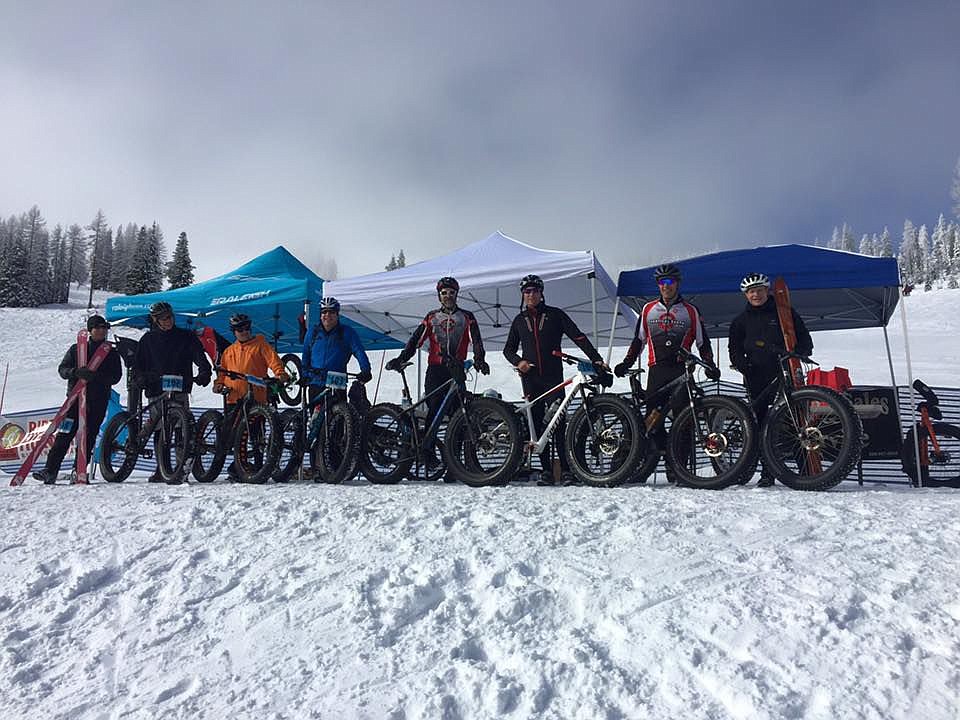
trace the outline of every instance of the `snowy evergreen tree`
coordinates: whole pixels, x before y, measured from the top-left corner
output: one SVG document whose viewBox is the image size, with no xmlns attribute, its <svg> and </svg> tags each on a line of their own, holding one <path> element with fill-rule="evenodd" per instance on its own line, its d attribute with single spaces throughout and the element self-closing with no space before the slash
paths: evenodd
<svg viewBox="0 0 960 720">
<path fill-rule="evenodd" d="M 840 228 L 834 226 L 831 238 L 828 245 L 828 248 L 833 249 L 840 249 L 842 241 Z"/>
<path fill-rule="evenodd" d="M 53 294 L 49 276 L 50 266 L 49 239 L 44 220 L 38 206 L 34 205 L 28 212 L 21 216 L 19 232 L 28 254 L 29 266 L 27 274 L 21 277 L 21 282 L 25 284 L 24 306 L 35 306 L 52 301 Z"/>
<path fill-rule="evenodd" d="M 54 229 L 51 239 L 51 249 L 53 253 L 53 286 L 55 298 L 52 302 L 65 303 L 69 300 L 68 251 L 67 240 L 62 227 L 59 223 Z"/>
<path fill-rule="evenodd" d="M 83 233 L 83 229 L 78 224 L 72 224 L 67 231 L 68 263 L 68 278 L 70 282 L 83 283 L 89 278 L 89 272 L 86 251 L 86 240 Z"/>
<path fill-rule="evenodd" d="M 195 266 L 192 265 L 189 253 L 187 236 L 186 232 L 181 232 L 176 245 L 172 260 L 169 265 L 167 275 L 171 289 L 186 287 L 193 284 L 194 280 L 194 272 Z"/>
<path fill-rule="evenodd" d="M 840 234 L 840 242 L 839 249 L 849 252 L 855 253 L 857 250 L 857 244 L 853 230 L 854 229 L 845 222 L 842 227 Z"/>
<path fill-rule="evenodd" d="M 27 246 L 21 233 L 17 232 L 11 239 L 4 255 L 2 273 L 0 277 L 0 305 L 7 307 L 25 307 L 33 305 L 34 298 L 27 281 L 31 271 L 31 262 Z"/>
<path fill-rule="evenodd" d="M 406 267 L 406 263 L 405 256 L 403 249 L 401 248 L 397 257 L 397 269 L 401 268 Z"/>
<path fill-rule="evenodd" d="M 874 248 L 873 240 L 871 238 L 868 234 L 862 234 L 858 251 L 860 255 L 872 256 Z"/>
<path fill-rule="evenodd" d="M 917 234 L 917 243 L 916 262 L 915 267 L 918 278 L 917 283 L 923 283 L 925 291 L 931 289 L 931 265 L 929 235 L 926 225 L 923 224 Z"/>
<path fill-rule="evenodd" d="M 960 159 L 959 157 L 955 167 L 951 191 L 951 196 L 954 202 L 953 209 L 954 214 L 957 219 L 960 220 Z"/>
<path fill-rule="evenodd" d="M 888 228 L 885 225 L 879 239 L 877 256 L 881 257 L 893 257 L 893 247 L 892 242 Z"/>
<path fill-rule="evenodd" d="M 950 272 L 950 248 L 949 229 L 943 214 L 941 213 L 931 239 L 932 245 L 930 252 L 929 279 L 934 282 L 946 279 Z"/>
<path fill-rule="evenodd" d="M 137 239 L 137 244 L 131 259 L 127 275 L 127 281 L 124 292 L 128 294 L 139 294 L 159 291 L 162 287 L 163 274 L 157 233 L 152 230 L 148 232 L 146 226 L 141 226 Z"/>
<path fill-rule="evenodd" d="M 391 271 L 396 270 L 398 266 L 397 264 L 397 260 L 395 255 L 391 255 L 391 258 L 389 262 L 385 267 L 385 271 Z"/>
<path fill-rule="evenodd" d="M 917 249 L 916 245 L 917 241 L 917 230 L 908 218 L 904 223 L 904 227 L 898 257 L 898 262 L 902 279 L 906 284 L 916 284 L 918 281 L 915 270 L 915 258 Z"/>
</svg>

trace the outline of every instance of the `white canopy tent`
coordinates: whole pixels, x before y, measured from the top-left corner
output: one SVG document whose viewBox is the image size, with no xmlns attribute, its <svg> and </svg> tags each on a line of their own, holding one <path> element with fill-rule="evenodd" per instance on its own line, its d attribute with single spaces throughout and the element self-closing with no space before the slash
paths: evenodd
<svg viewBox="0 0 960 720">
<path fill-rule="evenodd" d="M 545 301 L 564 310 L 598 347 L 612 335 L 612 340 L 625 345 L 631 341 L 636 317 L 633 311 L 617 302 L 616 285 L 591 251 L 554 251 L 533 247 L 496 232 L 488 237 L 445 255 L 391 271 L 325 282 L 323 294 L 338 298 L 345 312 L 371 328 L 405 342 L 430 310 L 439 306 L 436 290 L 436 281 L 443 276 L 455 276 L 460 284 L 458 305 L 474 313 L 479 323 L 484 344 L 488 351 L 502 350 L 512 321 L 520 308 L 519 280 L 528 273 L 538 274 L 545 283 Z"/>
</svg>

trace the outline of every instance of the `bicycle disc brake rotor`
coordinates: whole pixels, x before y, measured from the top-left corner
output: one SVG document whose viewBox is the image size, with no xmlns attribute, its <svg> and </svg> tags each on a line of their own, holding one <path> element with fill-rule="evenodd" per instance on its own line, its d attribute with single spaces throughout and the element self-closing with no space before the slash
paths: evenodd
<svg viewBox="0 0 960 720">
<path fill-rule="evenodd" d="M 815 426 L 805 426 L 801 431 L 799 439 L 800 444 L 803 449 L 809 451 L 816 451 L 821 449 L 825 443 L 825 437 L 821 430 Z"/>
<path fill-rule="evenodd" d="M 610 427 L 603 430 L 598 433 L 593 443 L 595 454 L 601 454 L 608 457 L 615 455 L 619 450 L 623 442 L 622 434 L 614 428 Z"/>
<path fill-rule="evenodd" d="M 714 458 L 721 457 L 726 452 L 729 447 L 729 442 L 726 434 L 718 432 L 711 432 L 706 437 L 703 444 L 704 451 L 708 457 Z"/>
</svg>

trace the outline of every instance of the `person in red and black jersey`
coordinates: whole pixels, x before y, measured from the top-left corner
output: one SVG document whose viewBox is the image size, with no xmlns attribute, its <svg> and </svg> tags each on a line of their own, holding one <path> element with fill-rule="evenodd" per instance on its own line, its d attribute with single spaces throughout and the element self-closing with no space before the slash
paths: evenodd
<svg viewBox="0 0 960 720">
<path fill-rule="evenodd" d="M 416 351 L 425 342 L 429 342 L 428 363 L 425 379 L 425 394 L 429 394 L 454 376 L 461 385 L 466 381 L 462 367 L 471 343 L 473 347 L 474 365 L 481 374 L 488 375 L 491 369 L 485 360 L 485 352 L 478 324 L 472 313 L 457 306 L 459 283 L 454 277 L 445 276 L 439 280 L 436 287 L 441 307 L 427 314 L 399 355 L 386 364 L 387 370 L 398 370 Z M 444 393 L 438 393 L 428 400 L 429 417 L 428 424 L 432 422 L 444 397 Z M 453 375 L 449 366 L 445 361 L 446 357 L 452 360 Z"/>
<path fill-rule="evenodd" d="M 563 361 L 552 353 L 560 349 L 563 336 L 567 336 L 599 367 L 606 368 L 602 358 L 588 338 L 562 309 L 545 305 L 543 294 L 544 284 L 540 277 L 528 274 L 521 281 L 522 309 L 513 321 L 502 354 L 520 372 L 524 396 L 528 399 L 534 399 L 563 381 Z M 562 388 L 532 407 L 532 412 L 536 431 L 541 434 L 544 429 L 544 417 L 546 409 L 555 399 L 564 397 Z M 553 435 L 562 470 L 566 476 L 570 473 L 564 450 L 564 427 L 561 421 Z M 544 472 L 540 479 L 540 484 L 554 484 L 549 447 L 539 456 Z"/>
<path fill-rule="evenodd" d="M 623 377 L 646 347 L 648 370 L 646 394 L 647 398 L 673 380 L 684 373 L 683 359 L 678 356 L 678 348 L 689 350 L 696 344 L 700 358 L 714 366 L 706 373 L 711 380 L 719 380 L 720 372 L 715 364 L 713 350 L 699 309 L 680 295 L 681 273 L 676 265 L 669 263 L 658 266 L 654 274 L 661 297 L 645 304 L 638 319 L 634 338 L 623 361 L 615 366 L 614 371 L 618 377 Z M 682 393 L 674 393 L 671 402 L 671 409 L 674 416 L 682 409 L 687 400 Z M 662 448 L 665 436 L 662 424 L 657 432 Z"/>
</svg>

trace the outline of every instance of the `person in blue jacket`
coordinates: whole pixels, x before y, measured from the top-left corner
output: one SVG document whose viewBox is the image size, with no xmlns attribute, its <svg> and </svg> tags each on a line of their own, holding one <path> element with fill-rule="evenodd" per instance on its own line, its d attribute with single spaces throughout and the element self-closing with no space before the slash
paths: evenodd
<svg viewBox="0 0 960 720">
<path fill-rule="evenodd" d="M 320 303 L 320 322 L 314 326 L 305 338 L 302 355 L 302 362 L 304 379 L 308 383 L 308 398 L 311 402 L 323 390 L 324 371 L 346 372 L 351 355 L 357 359 L 360 369 L 357 379 L 364 384 L 372 379 L 370 362 L 362 346 L 359 336 L 353 328 L 340 323 L 340 304 L 334 297 L 324 297 Z"/>
</svg>

